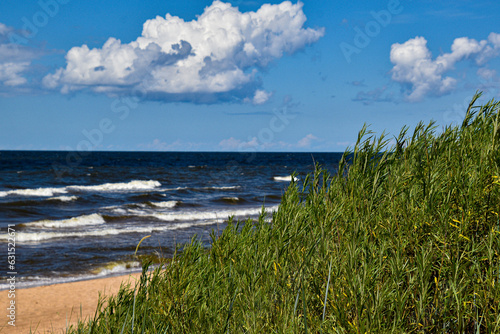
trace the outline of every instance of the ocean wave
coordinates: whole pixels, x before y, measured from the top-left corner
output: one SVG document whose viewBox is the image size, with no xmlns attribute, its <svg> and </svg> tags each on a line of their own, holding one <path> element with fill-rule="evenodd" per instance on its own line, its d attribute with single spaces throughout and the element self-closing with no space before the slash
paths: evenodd
<svg viewBox="0 0 500 334">
<path fill-rule="evenodd" d="M 137 261 L 116 261 L 108 263 L 105 265 L 92 270 L 92 274 L 99 276 L 106 276 L 129 271 L 132 269 L 136 269 L 141 268 L 141 263 Z"/>
<path fill-rule="evenodd" d="M 26 227 L 49 228 L 58 228 L 73 227 L 93 225 L 100 225 L 105 223 L 104 219 L 101 215 L 97 214 L 93 214 L 89 215 L 86 215 L 63 220 L 44 220 L 22 224 L 22 225 Z"/>
<path fill-rule="evenodd" d="M 135 233 L 143 234 L 150 234 L 154 232 L 160 232 L 164 231 L 190 227 L 194 225 L 202 225 L 198 223 L 190 222 L 191 223 L 171 224 L 161 226 L 157 225 L 153 226 L 131 227 L 131 226 L 123 228 L 107 228 L 81 231 L 61 232 L 17 232 L 16 237 L 16 242 L 21 243 L 39 243 L 56 239 L 84 238 L 89 237 L 103 237 L 115 235 Z M 0 233 L 0 241 L 7 241 L 8 237 L 8 234 L 2 235 Z M 216 222 L 202 222 L 205 224 L 212 224 Z"/>
<path fill-rule="evenodd" d="M 274 176 L 273 179 L 274 181 L 283 182 L 291 182 L 292 180 L 292 176 L 290 175 L 288 176 Z M 297 181 L 300 179 L 296 177 L 293 177 L 294 182 L 295 181 Z"/>
<path fill-rule="evenodd" d="M 140 226 L 131 226 L 120 228 L 106 227 L 102 228 L 103 224 L 97 222 L 105 220 L 98 214 L 76 217 L 77 222 L 74 226 L 81 226 L 83 221 L 87 219 L 95 225 L 101 225 L 92 230 L 47 232 L 49 231 L 37 232 L 17 232 L 16 237 L 16 241 L 20 243 L 27 242 L 42 242 L 54 239 L 82 238 L 87 237 L 102 237 L 130 233 L 149 234 L 154 232 L 158 232 L 188 228 L 193 226 L 210 225 L 232 216 L 243 218 L 249 218 L 254 217 L 260 214 L 262 209 L 258 208 L 251 208 L 235 210 L 203 211 L 167 213 L 154 213 L 138 210 L 129 210 L 128 214 L 135 214 L 141 216 L 148 216 L 157 218 L 158 220 L 167 221 L 173 223 L 162 225 Z M 26 224 L 32 227 L 66 227 L 72 223 L 72 219 L 59 221 L 43 221 Z M 278 205 L 266 208 L 266 211 L 269 212 L 277 210 Z M 0 234 L 0 241 L 7 241 L 7 235 Z M 33 225 L 34 224 L 39 224 L 39 226 Z"/>
<path fill-rule="evenodd" d="M 195 187 L 179 186 L 181 187 L 171 188 L 165 188 L 160 190 L 165 191 L 176 191 L 187 190 L 191 191 L 210 190 L 235 190 L 241 188 L 241 186 L 215 186 L 199 187 Z"/>
<path fill-rule="evenodd" d="M 99 237 L 111 235 L 116 235 L 127 232 L 126 230 L 113 228 L 97 230 L 90 231 L 68 232 L 18 232 L 16 235 L 16 241 L 20 243 L 25 242 L 42 242 L 48 240 L 60 238 L 70 238 L 93 237 Z M 0 240 L 6 240 L 5 236 L 0 235 Z"/>
<path fill-rule="evenodd" d="M 151 205 L 155 207 L 162 208 L 173 208 L 181 203 L 180 201 L 167 201 L 163 202 L 150 202 Z"/>
<path fill-rule="evenodd" d="M 109 210 L 112 214 L 121 215 L 126 215 L 129 210 L 128 210 L 123 207 L 115 206 L 112 206 L 108 207 L 101 208 L 104 210 Z"/>
<path fill-rule="evenodd" d="M 232 210 L 203 211 L 172 212 L 170 213 L 154 213 L 150 215 L 158 219 L 165 221 L 194 221 L 211 220 L 226 219 L 231 216 L 240 217 L 249 217 L 259 215 L 262 211 L 261 206 L 256 208 L 251 208 Z M 266 211 L 276 211 L 279 206 L 274 206 L 272 207 L 266 208 Z"/>
<path fill-rule="evenodd" d="M 232 205 L 236 204 L 240 204 L 243 202 L 245 202 L 245 200 L 239 197 L 233 196 L 227 196 L 223 197 L 217 198 L 211 201 L 218 203 L 230 204 Z"/>
<path fill-rule="evenodd" d="M 84 191 L 105 192 L 124 191 L 147 190 L 151 190 L 161 186 L 160 182 L 152 180 L 146 181 L 135 180 L 125 183 L 108 183 L 99 185 L 77 186 L 67 186 L 66 189 L 73 191 Z"/>
<path fill-rule="evenodd" d="M 141 266 L 139 262 L 133 261 L 126 262 L 119 263 L 108 270 L 105 266 L 91 272 L 92 273 L 77 274 L 73 276 L 42 276 L 38 275 L 17 277 L 16 282 L 16 288 L 27 288 L 36 287 L 55 284 L 75 282 L 92 279 L 116 276 L 141 272 Z M 9 289 L 9 283 L 0 283 L 0 291 Z M 151 266 L 149 270 L 154 270 L 157 266 Z"/>
<path fill-rule="evenodd" d="M 20 189 L 4 191 L 0 191 L 0 197 L 4 197 L 13 195 L 18 196 L 26 196 L 49 197 L 61 194 L 66 194 L 69 192 L 103 192 L 126 191 L 151 190 L 161 186 L 160 182 L 152 180 L 146 181 L 138 180 L 134 180 L 126 183 L 109 183 L 98 185 L 86 185 L 88 186 L 74 185 L 68 186 L 61 188 L 46 188 L 24 189 Z"/>
<path fill-rule="evenodd" d="M 209 190 L 233 190 L 238 189 L 241 187 L 239 186 L 224 186 L 218 187 L 214 186 L 210 186 L 208 187 L 204 187 L 200 189 Z"/>
<path fill-rule="evenodd" d="M 222 197 L 221 199 L 225 201 L 239 201 L 242 200 L 238 197 Z"/>
<path fill-rule="evenodd" d="M 191 189 L 188 187 L 183 186 L 183 187 L 170 188 L 160 189 L 163 191 L 175 191 L 184 190 Z"/>
<path fill-rule="evenodd" d="M 256 216 L 260 214 L 263 208 L 259 207 L 251 207 L 228 209 L 214 209 L 210 210 L 206 209 L 200 210 L 189 210 L 164 212 L 155 210 L 154 208 L 147 208 L 145 205 L 141 207 L 119 206 L 107 207 L 111 214 L 129 218 L 138 217 L 153 217 L 163 221 L 167 221 L 171 222 L 178 221 L 192 221 L 215 220 L 226 219 L 231 216 L 242 217 Z M 241 200 L 237 197 L 229 197 L 224 200 L 226 203 Z M 165 203 L 165 207 L 171 207 L 175 203 L 177 206 L 179 202 L 175 201 L 163 202 Z M 268 212 L 278 210 L 278 205 L 274 206 L 270 206 L 265 208 Z"/>
<path fill-rule="evenodd" d="M 78 197 L 76 196 L 60 196 L 56 197 L 51 197 L 46 200 L 53 200 L 65 202 L 74 201 L 78 199 Z"/>
<path fill-rule="evenodd" d="M 35 189 L 20 189 L 5 191 L 0 191 L 0 197 L 4 197 L 12 195 L 19 196 L 29 196 L 48 197 L 53 196 L 59 194 L 66 194 L 67 190 L 64 188 L 37 188 Z"/>
</svg>

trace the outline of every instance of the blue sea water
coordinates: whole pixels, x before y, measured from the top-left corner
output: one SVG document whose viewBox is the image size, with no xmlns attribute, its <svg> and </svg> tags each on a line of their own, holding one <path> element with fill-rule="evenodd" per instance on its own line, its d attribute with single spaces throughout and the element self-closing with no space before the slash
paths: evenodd
<svg viewBox="0 0 500 334">
<path fill-rule="evenodd" d="M 315 162 L 333 172 L 338 165 L 342 153 L 267 153 L 159 152 L 94 152 L 85 156 L 70 152 L 20 151 L 0 151 L 0 245 L 4 259 L 0 276 L 0 290 L 6 288 L 9 269 L 7 261 L 8 224 L 15 230 L 17 284 L 18 288 L 121 274 L 140 270 L 140 264 L 134 254 L 137 245 L 143 236 L 152 235 L 141 243 L 138 254 L 159 254 L 166 257 L 171 256 L 176 244 L 188 243 L 195 235 L 209 246 L 211 231 L 219 232 L 225 227 L 229 216 L 242 220 L 258 217 L 263 205 L 270 214 L 277 209 L 282 196 L 294 172 L 299 180 L 314 170 Z"/>
</svg>

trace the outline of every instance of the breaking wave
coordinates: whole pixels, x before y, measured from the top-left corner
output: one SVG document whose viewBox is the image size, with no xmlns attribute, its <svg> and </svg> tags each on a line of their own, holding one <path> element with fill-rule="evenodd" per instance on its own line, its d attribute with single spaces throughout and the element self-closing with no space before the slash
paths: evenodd
<svg viewBox="0 0 500 334">
<path fill-rule="evenodd" d="M 86 215 L 72 218 L 63 220 L 44 220 L 22 224 L 22 225 L 26 227 L 49 228 L 58 228 L 75 227 L 93 225 L 100 225 L 105 223 L 104 219 L 101 215 L 97 214 L 92 214 L 90 215 Z"/>
<path fill-rule="evenodd" d="M 288 176 L 274 176 L 273 179 L 274 181 L 283 182 L 291 182 L 292 180 L 292 176 L 290 175 Z M 293 177 L 294 182 L 300 180 L 296 177 Z"/>
<path fill-rule="evenodd" d="M 126 183 L 108 183 L 100 185 L 85 185 L 87 186 L 75 185 L 68 186 L 61 188 L 47 188 L 25 189 L 20 189 L 4 191 L 0 191 L 0 197 L 13 196 L 26 196 L 49 197 L 61 194 L 66 194 L 69 192 L 104 192 L 127 191 L 151 190 L 161 186 L 160 182 L 152 180 L 146 181 L 138 180 L 134 180 Z"/>
</svg>

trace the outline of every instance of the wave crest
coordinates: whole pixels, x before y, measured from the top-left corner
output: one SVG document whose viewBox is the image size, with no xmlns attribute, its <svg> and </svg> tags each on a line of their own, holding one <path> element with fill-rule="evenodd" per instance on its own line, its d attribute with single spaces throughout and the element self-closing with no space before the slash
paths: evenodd
<svg viewBox="0 0 500 334">
<path fill-rule="evenodd" d="M 98 225 L 106 223 L 104 219 L 100 214 L 89 214 L 91 215 L 86 215 L 63 220 L 44 220 L 22 224 L 26 227 L 51 228 L 58 228 L 75 227 L 93 225 Z"/>
<path fill-rule="evenodd" d="M 297 181 L 300 179 L 296 177 L 291 177 L 293 176 L 291 175 L 287 176 L 274 176 L 273 179 L 274 181 L 283 182 L 291 182 L 293 178 L 293 181 Z"/>
<path fill-rule="evenodd" d="M 66 194 L 69 192 L 103 192 L 126 191 L 151 190 L 161 186 L 160 182 L 153 180 L 146 181 L 140 180 L 135 180 L 125 183 L 109 183 L 98 185 L 88 185 L 84 186 L 80 185 L 72 185 L 61 188 L 46 188 L 24 189 L 20 189 L 4 191 L 0 191 L 0 197 L 4 197 L 13 195 L 16 196 L 26 196 L 51 197 L 60 194 Z"/>
</svg>

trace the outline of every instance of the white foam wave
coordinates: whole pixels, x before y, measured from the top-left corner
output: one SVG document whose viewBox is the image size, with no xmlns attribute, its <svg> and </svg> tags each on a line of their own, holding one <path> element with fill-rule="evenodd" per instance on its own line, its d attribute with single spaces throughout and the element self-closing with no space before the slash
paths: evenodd
<svg viewBox="0 0 500 334">
<path fill-rule="evenodd" d="M 108 183 L 100 185 L 88 186 L 71 186 L 65 187 L 71 191 L 84 191 L 107 192 L 119 191 L 150 190 L 161 186 L 160 182 L 152 180 L 146 181 L 134 180 L 126 183 Z"/>
<path fill-rule="evenodd" d="M 292 176 L 290 175 L 288 176 L 274 176 L 273 179 L 274 181 L 283 182 L 291 182 L 292 180 Z M 300 179 L 296 177 L 293 177 L 294 182 L 295 181 L 297 181 Z"/>
<path fill-rule="evenodd" d="M 69 192 L 79 192 L 86 191 L 103 192 L 126 191 L 147 190 L 151 190 L 161 186 L 160 182 L 152 180 L 146 181 L 134 180 L 126 183 L 108 183 L 100 185 L 79 186 L 75 185 L 62 188 L 47 188 L 25 189 L 20 189 L 4 191 L 0 191 L 0 197 L 4 197 L 12 195 L 23 196 L 51 197 L 60 194 L 66 194 Z"/>
<path fill-rule="evenodd" d="M 184 212 L 156 213 L 150 214 L 158 219 L 166 221 L 194 221 L 209 220 L 226 219 L 231 216 L 240 217 L 247 217 L 259 215 L 262 210 L 259 206 L 258 208 L 251 208 L 235 210 L 204 211 Z M 266 211 L 273 211 L 277 210 L 278 206 L 274 206 L 272 207 L 266 208 Z"/>
<path fill-rule="evenodd" d="M 160 220 L 171 222 L 171 224 L 147 226 L 130 226 L 122 228 L 101 228 L 83 231 L 53 232 L 18 232 L 16 235 L 16 241 L 20 243 L 27 242 L 33 242 L 37 243 L 59 238 L 64 239 L 71 238 L 100 237 L 130 233 L 149 234 L 155 232 L 180 229 L 196 226 L 216 224 L 221 219 L 226 219 L 231 216 L 246 218 L 260 214 L 262 208 L 247 208 L 249 209 L 231 210 L 222 210 L 217 212 L 199 211 L 195 212 L 173 213 L 154 213 L 140 212 L 143 214 L 155 217 Z M 0 241 L 7 241 L 7 234 L 0 234 Z M 269 212 L 277 210 L 278 206 L 274 206 L 265 209 Z"/>
<path fill-rule="evenodd" d="M 95 273 L 83 274 L 72 276 L 59 276 L 55 277 L 39 276 L 23 276 L 16 279 L 16 288 L 25 288 L 36 287 L 55 284 L 75 282 L 92 279 L 123 275 L 141 272 L 141 265 L 137 266 L 132 262 L 127 262 L 122 265 L 118 265 L 114 268 L 110 270 L 100 270 Z M 0 283 L 0 291 L 9 289 L 9 283 Z M 153 270 L 158 266 L 152 265 L 149 270 Z"/>
<path fill-rule="evenodd" d="M 181 202 L 177 201 L 167 201 L 163 202 L 151 202 L 152 205 L 159 208 L 172 208 L 179 204 Z"/>
<path fill-rule="evenodd" d="M 240 186 L 225 186 L 219 187 L 212 186 L 208 187 L 205 187 L 201 189 L 212 190 L 232 190 L 240 188 Z"/>
<path fill-rule="evenodd" d="M 113 214 L 142 217 L 154 217 L 160 220 L 172 222 L 177 221 L 195 221 L 199 222 L 205 220 L 212 220 L 216 221 L 222 219 L 226 219 L 231 216 L 240 217 L 245 217 L 256 216 L 260 214 L 262 209 L 261 207 L 233 209 L 217 210 L 191 210 L 183 211 L 159 212 L 153 209 L 149 209 L 144 206 L 143 209 L 137 208 L 111 207 L 108 208 Z M 268 207 L 265 210 L 269 212 L 278 210 L 278 205 L 274 206 Z M 235 197 L 230 199 L 232 200 L 239 199 Z"/>
<path fill-rule="evenodd" d="M 184 227 L 182 224 L 168 224 L 170 225 L 158 226 L 128 227 L 117 229 L 119 228 L 108 228 L 91 230 L 74 232 L 18 232 L 16 235 L 16 241 L 20 243 L 27 242 L 31 242 L 38 243 L 54 239 L 82 238 L 89 237 L 100 237 L 130 233 L 149 234 L 154 232 L 158 232 L 176 229 Z M 0 241 L 7 241 L 7 235 L 0 234 Z M 185 226 L 188 227 L 194 225 L 193 223 Z"/>
<path fill-rule="evenodd" d="M 18 232 L 16 235 L 16 241 L 21 243 L 24 242 L 40 242 L 52 239 L 61 238 L 66 238 L 89 237 L 95 237 L 111 235 L 116 235 L 124 232 L 124 230 L 110 228 L 110 229 L 76 232 Z M 0 240 L 8 240 L 4 236 L 0 235 Z"/>
<path fill-rule="evenodd" d="M 45 220 L 27 223 L 23 226 L 30 227 L 55 228 L 74 227 L 92 225 L 100 225 L 105 223 L 105 221 L 101 215 L 97 214 L 92 214 L 90 215 L 86 215 L 63 220 Z"/>
<path fill-rule="evenodd" d="M 66 194 L 67 190 L 64 188 L 37 188 L 35 189 L 20 189 L 5 191 L 0 191 L 0 197 L 4 197 L 12 195 L 23 196 L 31 196 L 48 197 L 53 196 L 59 194 Z"/>
<path fill-rule="evenodd" d="M 222 197 L 222 200 L 231 201 L 239 201 L 242 200 L 238 197 Z"/>
<path fill-rule="evenodd" d="M 111 213 L 118 215 L 126 215 L 128 211 L 124 208 L 120 207 L 105 207 L 107 208 L 103 208 L 111 211 Z"/>
<path fill-rule="evenodd" d="M 55 200 L 65 202 L 73 201 L 78 199 L 78 197 L 76 196 L 60 196 L 56 197 L 51 197 L 46 200 Z"/>
<path fill-rule="evenodd" d="M 142 268 L 140 262 L 136 261 L 131 261 L 123 262 L 125 261 L 120 261 L 118 262 L 113 262 L 109 263 L 102 267 L 96 269 L 92 271 L 94 275 L 101 276 L 106 276 L 129 271 L 132 269 Z"/>
<path fill-rule="evenodd" d="M 185 186 L 183 187 L 169 188 L 161 189 L 164 191 L 173 191 L 184 190 L 189 189 L 189 187 L 185 187 Z"/>
</svg>

